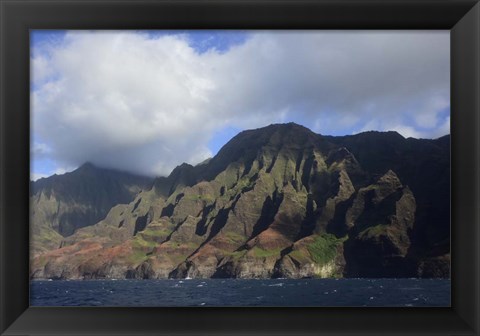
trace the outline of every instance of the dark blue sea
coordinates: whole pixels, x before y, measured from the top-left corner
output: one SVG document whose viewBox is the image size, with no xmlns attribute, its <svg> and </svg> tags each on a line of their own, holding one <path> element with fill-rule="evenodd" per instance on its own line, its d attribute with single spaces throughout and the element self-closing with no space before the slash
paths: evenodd
<svg viewBox="0 0 480 336">
<path fill-rule="evenodd" d="M 120 306 L 129 307 L 150 306 L 263 306 L 267 307 L 282 306 L 313 306 L 328 307 L 351 306 L 361 307 L 370 306 L 393 307 L 441 307 L 450 306 L 450 280 L 440 279 L 272 279 L 265 280 L 243 279 L 199 279 L 185 280 L 173 279 L 169 280 L 116 280 L 62 281 L 35 281 L 31 283 L 30 301 L 32 306 Z"/>
</svg>

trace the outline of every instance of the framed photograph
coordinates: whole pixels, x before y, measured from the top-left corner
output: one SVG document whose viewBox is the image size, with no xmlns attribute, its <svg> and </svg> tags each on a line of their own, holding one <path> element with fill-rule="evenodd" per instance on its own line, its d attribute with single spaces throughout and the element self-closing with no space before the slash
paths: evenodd
<svg viewBox="0 0 480 336">
<path fill-rule="evenodd" d="M 29 2 L 1 0 L 1 135 L 0 226 L 1 232 L 0 331 L 2 335 L 47 334 L 413 334 L 478 335 L 479 221 L 480 6 L 477 1 L 380 2 L 272 1 L 246 2 L 228 1 L 182 2 L 153 1 Z"/>
</svg>

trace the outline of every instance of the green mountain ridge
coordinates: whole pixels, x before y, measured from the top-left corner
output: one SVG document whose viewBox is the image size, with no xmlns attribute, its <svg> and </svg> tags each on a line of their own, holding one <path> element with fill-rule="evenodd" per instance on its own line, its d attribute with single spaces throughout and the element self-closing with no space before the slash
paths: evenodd
<svg viewBox="0 0 480 336">
<path fill-rule="evenodd" d="M 90 163 L 86 163 L 74 171 L 61 175 L 54 175 L 47 178 L 43 178 L 31 183 L 31 225 L 32 231 L 31 252 L 36 254 L 59 247 L 63 238 L 71 235 L 80 228 L 92 225 L 103 219 L 114 205 L 131 202 L 140 190 L 151 187 L 153 179 L 108 169 L 99 168 Z"/>
<path fill-rule="evenodd" d="M 229 277 L 252 278 L 289 277 L 449 277 L 449 243 L 450 161 L 449 136 L 434 140 L 404 138 L 396 132 L 369 132 L 343 137 L 321 136 L 300 125 L 290 123 L 271 125 L 263 128 L 241 132 L 233 138 L 211 159 L 198 166 L 183 164 L 174 169 L 169 176 L 156 178 L 151 187 L 142 189 L 131 202 L 116 203 L 98 223 L 76 229 L 74 233 L 61 239 L 60 247 L 35 256 L 31 266 L 31 278 L 75 279 L 94 278 L 192 278 Z"/>
</svg>

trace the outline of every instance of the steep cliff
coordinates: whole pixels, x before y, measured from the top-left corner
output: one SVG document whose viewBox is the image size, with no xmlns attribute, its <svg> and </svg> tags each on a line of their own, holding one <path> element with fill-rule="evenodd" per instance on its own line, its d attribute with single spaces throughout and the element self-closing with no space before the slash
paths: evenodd
<svg viewBox="0 0 480 336">
<path fill-rule="evenodd" d="M 449 271 L 449 194 L 449 138 L 434 140 L 406 139 L 394 132 L 370 132 L 344 137 L 327 137 L 316 134 L 304 127 L 291 123 L 273 125 L 240 133 L 224 146 L 217 155 L 207 162 L 196 166 L 183 164 L 175 169 L 169 177 L 156 178 L 151 189 L 142 191 L 128 204 L 115 205 L 97 224 L 75 230 L 74 234 L 62 239 L 61 248 L 40 255 L 32 261 L 31 272 L 33 278 L 104 278 L 230 277 L 253 278 L 288 277 L 449 277 Z"/>
</svg>

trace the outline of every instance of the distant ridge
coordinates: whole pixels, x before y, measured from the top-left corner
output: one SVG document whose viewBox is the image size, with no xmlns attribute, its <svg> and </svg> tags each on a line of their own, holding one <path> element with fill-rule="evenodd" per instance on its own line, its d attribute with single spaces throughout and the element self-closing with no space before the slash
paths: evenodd
<svg viewBox="0 0 480 336">
<path fill-rule="evenodd" d="M 77 229 L 94 224 L 103 218 L 114 205 L 131 202 L 139 191 L 146 188 L 151 188 L 153 179 L 108 169 L 99 168 L 91 163 L 87 162 L 74 171 L 60 175 L 54 175 L 31 183 L 32 224 L 34 239 L 32 249 L 36 252 L 58 247 L 62 238 L 73 234 Z"/>
</svg>

